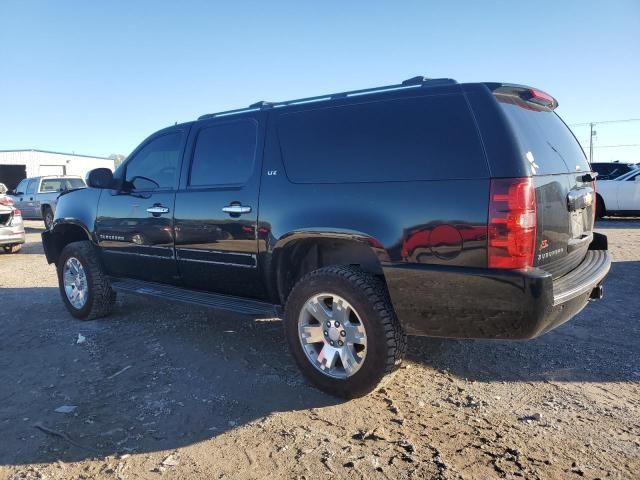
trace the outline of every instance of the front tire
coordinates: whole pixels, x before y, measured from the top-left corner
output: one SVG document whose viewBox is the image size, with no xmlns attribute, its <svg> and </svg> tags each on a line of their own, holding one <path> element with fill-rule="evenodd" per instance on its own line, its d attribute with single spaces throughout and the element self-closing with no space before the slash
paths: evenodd
<svg viewBox="0 0 640 480">
<path fill-rule="evenodd" d="M 605 216 L 606 212 L 606 210 L 603 198 L 599 195 L 597 195 L 596 200 L 596 218 L 601 219 Z"/>
<path fill-rule="evenodd" d="M 52 209 L 48 206 L 45 206 L 43 210 L 43 217 L 45 228 L 46 230 L 50 230 L 53 224 L 54 216 Z"/>
<path fill-rule="evenodd" d="M 116 295 L 112 288 L 99 260 L 94 245 L 87 241 L 69 243 L 63 250 L 58 261 L 57 269 L 60 293 L 66 308 L 75 317 L 82 320 L 90 320 L 106 316 L 113 311 Z"/>
<path fill-rule="evenodd" d="M 314 271 L 302 278 L 291 291 L 286 306 L 284 319 L 285 335 L 291 352 L 302 373 L 316 386 L 327 393 L 344 398 L 353 398 L 363 396 L 375 389 L 385 376 L 391 373 L 399 366 L 406 351 L 406 337 L 396 317 L 384 283 L 375 276 L 349 266 L 331 266 Z"/>
</svg>

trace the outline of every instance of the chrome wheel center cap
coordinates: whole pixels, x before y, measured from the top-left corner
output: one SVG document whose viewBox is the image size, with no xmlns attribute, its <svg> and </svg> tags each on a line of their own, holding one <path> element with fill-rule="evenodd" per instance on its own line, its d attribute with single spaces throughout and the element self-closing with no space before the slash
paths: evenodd
<svg viewBox="0 0 640 480">
<path fill-rule="evenodd" d="M 329 337 L 332 341 L 336 342 L 341 339 L 341 336 L 340 329 L 335 327 L 331 327 L 328 332 L 329 332 Z"/>
</svg>

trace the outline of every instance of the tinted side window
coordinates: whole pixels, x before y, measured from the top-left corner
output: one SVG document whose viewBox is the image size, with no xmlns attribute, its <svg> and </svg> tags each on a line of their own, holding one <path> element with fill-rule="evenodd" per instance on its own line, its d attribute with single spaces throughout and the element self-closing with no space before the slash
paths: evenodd
<svg viewBox="0 0 640 480">
<path fill-rule="evenodd" d="M 182 132 L 174 132 L 155 138 L 145 145 L 126 165 L 126 182 L 136 190 L 154 190 L 160 188 L 173 188 L 176 183 L 179 165 Z"/>
<path fill-rule="evenodd" d="M 415 97 L 317 109 L 281 115 L 278 129 L 286 172 L 291 181 L 302 183 L 333 183 L 399 181 L 488 177 L 488 172 L 477 131 L 465 100 L 460 94 Z"/>
<path fill-rule="evenodd" d="M 34 180 L 30 180 L 27 186 L 25 194 L 31 194 L 35 193 L 38 182 L 38 179 L 32 179 Z"/>
<path fill-rule="evenodd" d="M 229 184 L 240 184 L 246 182 L 253 172 L 257 138 L 257 125 L 252 121 L 241 121 L 237 122 L 214 125 L 202 128 L 197 135 L 189 180 L 189 185 L 194 186 Z"/>
</svg>

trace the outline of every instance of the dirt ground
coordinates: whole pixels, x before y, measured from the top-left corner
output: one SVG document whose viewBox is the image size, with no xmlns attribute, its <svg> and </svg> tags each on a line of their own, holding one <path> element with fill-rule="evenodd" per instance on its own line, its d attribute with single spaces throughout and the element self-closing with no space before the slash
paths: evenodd
<svg viewBox="0 0 640 480">
<path fill-rule="evenodd" d="M 640 220 L 607 220 L 599 226 L 608 236 L 615 263 L 605 285 L 605 300 L 594 303 L 573 320 L 541 338 L 527 342 L 486 342 L 410 338 L 407 363 L 385 387 L 363 399 L 346 402 L 324 395 L 305 382 L 287 353 L 279 320 L 261 320 L 121 294 L 113 317 L 87 323 L 71 319 L 59 298 L 54 268 L 45 263 L 40 242 L 40 222 L 28 222 L 28 243 L 19 255 L 0 254 L 0 479 L 86 479 L 349 478 L 384 479 L 409 478 L 640 478 Z M 55 412 L 65 405 L 69 413 Z"/>
</svg>

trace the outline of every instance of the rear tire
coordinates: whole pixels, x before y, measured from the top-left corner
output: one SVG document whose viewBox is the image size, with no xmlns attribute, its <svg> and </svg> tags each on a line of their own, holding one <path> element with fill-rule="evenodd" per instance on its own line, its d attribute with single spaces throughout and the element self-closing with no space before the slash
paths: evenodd
<svg viewBox="0 0 640 480">
<path fill-rule="evenodd" d="M 53 224 L 54 216 L 52 209 L 48 206 L 43 207 L 43 216 L 45 228 L 46 230 L 50 230 Z"/>
<path fill-rule="evenodd" d="M 596 218 L 601 219 L 605 216 L 606 212 L 604 201 L 600 195 L 597 195 L 596 200 Z"/>
<path fill-rule="evenodd" d="M 379 278 L 350 266 L 330 266 L 313 271 L 301 279 L 295 286 L 288 297 L 284 318 L 285 335 L 292 355 L 305 377 L 323 391 L 339 397 L 352 398 L 363 396 L 374 390 L 385 377 L 397 369 L 403 359 L 406 349 L 406 337 L 397 319 L 384 284 Z M 326 359 L 331 356 L 337 356 L 333 363 Z M 353 342 L 348 339 L 363 338 Z M 344 357 L 347 369 L 342 362 Z M 334 349 L 340 353 L 332 353 Z"/>
<path fill-rule="evenodd" d="M 68 244 L 62 251 L 58 261 L 57 268 L 60 294 L 67 310 L 76 318 L 83 320 L 90 320 L 106 316 L 111 313 L 115 304 L 116 295 L 104 271 L 93 244 L 88 241 L 81 241 Z"/>
<path fill-rule="evenodd" d="M 22 246 L 21 244 L 17 244 L 15 245 L 3 246 L 3 249 L 5 253 L 9 254 L 13 254 L 17 253 L 21 250 Z"/>
</svg>

